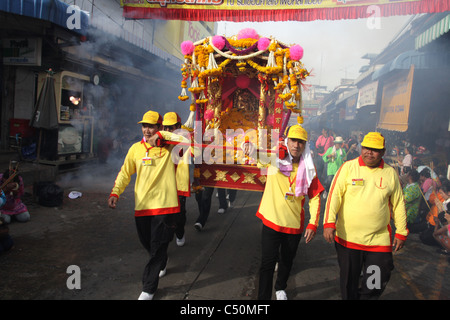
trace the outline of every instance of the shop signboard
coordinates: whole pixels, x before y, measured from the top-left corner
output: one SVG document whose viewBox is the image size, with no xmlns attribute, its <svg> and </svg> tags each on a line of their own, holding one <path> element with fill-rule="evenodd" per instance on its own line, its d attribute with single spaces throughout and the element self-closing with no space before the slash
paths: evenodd
<svg viewBox="0 0 450 320">
<path fill-rule="evenodd" d="M 37 66 L 41 66 L 42 40 L 41 38 L 7 38 L 2 40 L 2 47 L 3 65 L 14 65 Z"/>
<path fill-rule="evenodd" d="M 355 94 L 346 99 L 345 106 L 345 120 L 352 120 L 354 119 L 356 114 L 356 110 L 358 98 L 358 94 Z"/>
<path fill-rule="evenodd" d="M 411 96 L 414 76 L 414 65 L 412 65 L 409 71 L 409 73 L 398 76 L 398 74 L 383 83 L 383 92 L 381 105 L 379 122 L 377 126 L 378 128 L 395 131 L 403 132 L 407 131 L 408 127 L 409 113 L 411 100 Z"/>
<path fill-rule="evenodd" d="M 376 101 L 378 89 L 378 81 L 375 81 L 361 88 L 359 91 L 357 106 L 357 110 L 365 106 L 370 105 L 376 105 Z"/>
</svg>

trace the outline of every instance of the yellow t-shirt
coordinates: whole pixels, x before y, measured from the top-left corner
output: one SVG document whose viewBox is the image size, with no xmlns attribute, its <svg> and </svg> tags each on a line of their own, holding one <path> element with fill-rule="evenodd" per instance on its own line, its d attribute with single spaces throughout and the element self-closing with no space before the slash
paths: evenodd
<svg viewBox="0 0 450 320">
<path fill-rule="evenodd" d="M 293 169 L 289 177 L 283 174 L 277 167 L 270 165 L 267 172 L 267 179 L 264 192 L 261 201 L 258 211 L 256 215 L 260 218 L 267 227 L 279 232 L 291 234 L 300 234 L 304 231 L 305 215 L 303 206 L 306 199 L 304 196 L 297 197 L 293 196 L 292 200 L 286 198 L 286 193 L 291 193 L 295 194 L 295 179 L 297 174 L 298 164 L 293 164 Z M 307 228 L 316 231 L 318 225 L 320 213 L 320 195 L 324 188 L 315 176 L 308 191 L 310 218 Z"/>
<path fill-rule="evenodd" d="M 166 130 L 161 132 L 165 140 L 171 140 L 171 139 L 182 142 L 184 143 L 173 147 L 172 152 L 172 159 L 175 164 L 176 175 L 176 179 L 178 195 L 181 196 L 190 197 L 191 194 L 190 189 L 190 177 L 189 166 L 193 152 L 194 147 L 185 144 L 190 143 L 189 139 L 185 137 L 184 132 L 182 136 L 177 134 L 177 138 L 173 135 L 176 133 L 172 133 L 170 136 L 166 134 Z"/>
<path fill-rule="evenodd" d="M 408 234 L 406 223 L 406 213 L 402 190 L 397 173 L 393 168 L 382 161 L 377 168 L 366 167 L 361 157 L 344 163 L 336 174 L 332 183 L 325 210 L 324 219 L 324 228 L 336 228 L 336 234 L 335 241 L 346 247 L 365 251 L 388 252 L 392 251 L 390 219 L 394 221 L 396 229 L 396 237 L 405 241 Z"/>
<path fill-rule="evenodd" d="M 110 196 L 120 196 L 128 185 L 132 175 L 136 173 L 135 192 L 135 216 L 147 216 L 178 213 L 180 209 L 177 192 L 177 186 L 175 172 L 175 166 L 171 154 L 174 145 L 167 145 L 163 147 L 152 147 L 148 144 L 143 140 L 132 145 L 128 152 L 111 192 Z M 175 134 L 167 132 L 160 132 L 164 139 L 174 141 L 187 141 L 187 139 Z"/>
<path fill-rule="evenodd" d="M 190 197 L 191 194 L 190 189 L 190 175 L 189 171 L 190 153 L 189 155 L 190 150 L 189 149 L 184 152 L 180 159 L 180 160 L 176 166 L 176 178 L 178 194 L 180 196 Z"/>
</svg>

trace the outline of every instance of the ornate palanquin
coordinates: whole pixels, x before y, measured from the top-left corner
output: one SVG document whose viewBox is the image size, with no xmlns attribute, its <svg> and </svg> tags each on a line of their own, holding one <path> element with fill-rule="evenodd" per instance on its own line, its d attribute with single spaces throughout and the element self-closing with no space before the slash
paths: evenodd
<svg viewBox="0 0 450 320">
<path fill-rule="evenodd" d="M 236 189 L 254 191 L 263 191 L 266 180 L 266 168 L 258 168 L 257 166 L 241 165 L 235 165 L 219 164 L 207 165 L 203 164 L 201 165 L 197 165 L 194 170 L 196 178 L 198 179 L 198 184 L 202 186 L 211 186 L 219 188 Z"/>
<path fill-rule="evenodd" d="M 228 38 L 221 36 L 213 36 L 194 43 L 187 41 L 180 44 L 185 60 L 181 70 L 183 78 L 181 85 L 182 89 L 179 99 L 183 101 L 191 98 L 190 117 L 183 127 L 196 133 L 192 135 L 199 138 L 199 130 L 203 141 L 194 141 L 202 147 L 202 153 L 197 153 L 195 173 L 195 185 L 258 191 L 263 191 L 266 179 L 265 171 L 260 168 L 258 158 L 262 153 L 266 157 L 277 144 L 279 136 L 284 132 L 292 112 L 298 114 L 297 119 L 299 124 L 303 123 L 301 104 L 302 81 L 309 75 L 300 60 L 303 55 L 303 49 L 298 45 L 286 45 L 272 38 L 261 37 L 252 29 L 244 29 L 235 36 Z M 251 158 L 241 150 L 244 142 L 250 142 L 257 150 Z M 198 157 L 204 156 L 207 150 L 212 159 L 203 159 L 200 164 Z"/>
</svg>

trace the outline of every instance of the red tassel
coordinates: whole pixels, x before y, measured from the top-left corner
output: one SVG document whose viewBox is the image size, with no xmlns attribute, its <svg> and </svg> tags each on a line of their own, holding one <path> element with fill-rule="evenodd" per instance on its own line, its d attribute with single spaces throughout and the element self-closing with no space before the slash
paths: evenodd
<svg viewBox="0 0 450 320">
<path fill-rule="evenodd" d="M 285 159 L 288 154 L 287 149 L 287 147 L 283 145 L 280 145 L 278 149 L 278 158 L 281 160 Z"/>
</svg>

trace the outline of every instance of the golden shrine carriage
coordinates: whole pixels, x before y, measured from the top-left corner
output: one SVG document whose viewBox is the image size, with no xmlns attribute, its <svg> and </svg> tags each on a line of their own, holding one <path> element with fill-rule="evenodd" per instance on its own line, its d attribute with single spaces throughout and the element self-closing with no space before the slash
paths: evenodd
<svg viewBox="0 0 450 320">
<path fill-rule="evenodd" d="M 309 74 L 300 60 L 303 55 L 303 49 L 298 45 L 288 46 L 272 38 L 261 37 L 252 29 L 243 29 L 235 36 L 228 38 L 221 36 L 211 36 L 195 43 L 184 41 L 180 46 L 185 58 L 181 71 L 183 78 L 181 85 L 182 91 L 179 100 L 192 99 L 189 118 L 184 127 L 193 130 L 195 121 L 194 144 L 201 147 L 200 157 L 195 157 L 194 184 L 223 188 L 263 191 L 266 179 L 265 173 L 258 165 L 261 156 L 267 156 L 278 141 L 278 136 L 284 132 L 292 112 L 298 114 L 297 120 L 299 124 L 303 123 L 301 112 L 302 82 Z M 251 158 L 242 151 L 242 142 L 251 142 L 253 146 L 257 146 L 256 158 Z"/>
</svg>

